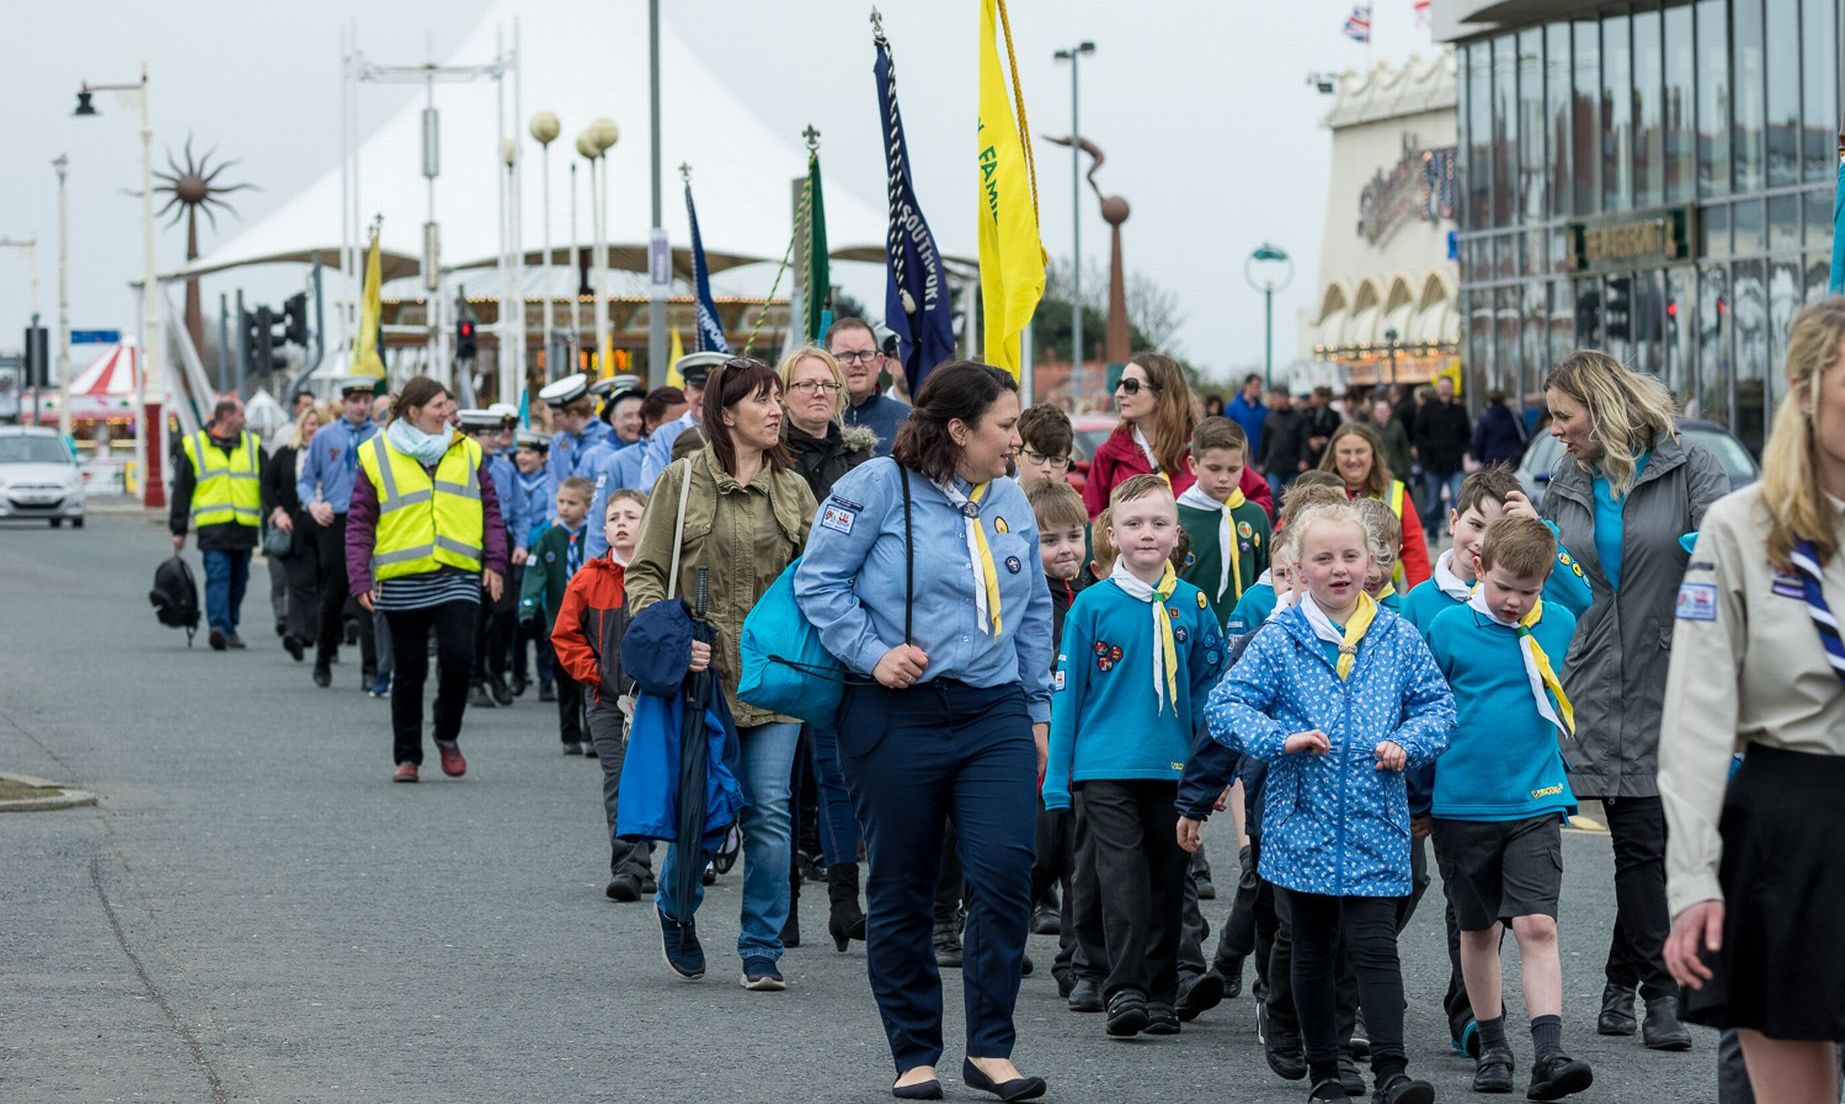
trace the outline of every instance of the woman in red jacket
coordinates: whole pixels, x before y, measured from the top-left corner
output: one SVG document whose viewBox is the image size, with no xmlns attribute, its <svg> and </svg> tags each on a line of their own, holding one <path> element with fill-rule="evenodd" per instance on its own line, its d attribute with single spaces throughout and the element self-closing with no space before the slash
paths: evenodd
<svg viewBox="0 0 1845 1104">
<path fill-rule="evenodd" d="M 1137 474 L 1159 474 L 1166 478 L 1176 496 L 1196 481 L 1187 450 L 1197 418 L 1192 392 L 1178 363 L 1168 356 L 1145 352 L 1136 354 L 1123 369 L 1114 394 L 1121 421 L 1093 455 L 1084 490 L 1085 507 L 1092 518 L 1108 506 L 1112 488 Z"/>
<path fill-rule="evenodd" d="M 1394 583 L 1398 592 L 1402 593 L 1430 577 L 1432 569 L 1425 538 L 1414 503 L 1404 483 L 1395 477 L 1384 460 L 1385 448 L 1378 433 L 1367 424 L 1352 422 L 1339 426 L 1330 439 L 1319 469 L 1339 475 L 1349 498 L 1370 497 L 1386 502 L 1404 524 Z"/>
</svg>

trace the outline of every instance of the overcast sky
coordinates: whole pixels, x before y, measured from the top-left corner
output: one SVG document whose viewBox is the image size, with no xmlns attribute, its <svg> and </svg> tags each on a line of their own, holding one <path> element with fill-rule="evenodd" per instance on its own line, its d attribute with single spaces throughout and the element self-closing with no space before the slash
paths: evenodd
<svg viewBox="0 0 1845 1104">
<path fill-rule="evenodd" d="M 1069 71 L 1051 53 L 1086 38 L 1098 47 L 1082 64 L 1082 130 L 1109 155 L 1098 180 L 1133 206 L 1123 234 L 1126 263 L 1176 292 L 1186 321 L 1173 342 L 1205 370 L 1224 373 L 1262 359 L 1262 300 L 1245 282 L 1241 261 L 1258 242 L 1271 239 L 1297 258 L 1297 277 L 1276 307 L 1276 361 L 1294 358 L 1298 312 L 1314 301 L 1329 159 L 1329 134 L 1318 124 L 1329 103 L 1305 83 L 1305 74 L 1434 52 L 1407 0 L 1384 0 L 1375 12 L 1376 42 L 1367 50 L 1339 33 L 1351 3 L 1339 0 L 1257 4 L 1199 0 L 1105 3 L 1100 0 L 1009 0 L 1020 75 L 1035 136 L 1069 132 Z M 311 4 L 226 5 L 216 0 L 167 0 L 163 3 L 0 0 L 13 47 L 1 77 L 0 237 L 38 236 L 39 309 L 50 327 L 56 318 L 56 155 L 70 157 L 70 290 L 72 327 L 133 329 L 137 300 L 127 283 L 142 272 L 139 163 L 135 107 L 99 93 L 100 119 L 72 118 L 78 83 L 135 80 L 144 57 L 151 73 L 156 168 L 192 134 L 195 148 L 242 160 L 219 179 L 262 186 L 231 197 L 246 224 L 261 219 L 338 160 L 338 25 L 356 16 L 362 48 L 383 62 L 445 58 L 494 7 L 488 0 L 318 0 Z M 826 136 L 827 189 L 847 188 L 881 208 L 884 184 L 865 0 L 663 0 L 665 18 L 772 128 L 793 134 L 812 121 Z M 939 237 L 972 242 L 975 194 L 968 153 L 976 89 L 977 0 L 883 0 L 919 198 Z M 1038 140 L 1042 240 L 1053 257 L 1068 257 L 1072 241 L 1068 153 Z M 277 302 L 301 282 L 300 267 L 276 266 L 206 279 L 207 328 L 215 327 L 217 295 L 243 288 L 256 300 Z M 0 350 L 16 349 L 31 306 L 23 254 L 0 249 Z M 645 42 L 597 42 L 597 3 L 579 3 L 582 56 L 551 63 L 646 65 Z M 368 132 L 394 113 L 413 91 L 378 85 L 362 97 L 362 126 Z M 875 266 L 837 265 L 834 279 L 878 309 L 883 275 Z M 1107 231 L 1086 188 L 1081 203 L 1085 258 L 1106 259 Z M 774 268 L 759 266 L 719 278 L 721 292 L 765 294 Z M 184 228 L 161 226 L 156 246 L 163 271 L 183 260 Z M 239 222 L 220 213 L 217 230 L 201 226 L 201 250 L 238 233 Z M 617 119 L 646 111 L 638 103 L 610 110 Z"/>
</svg>

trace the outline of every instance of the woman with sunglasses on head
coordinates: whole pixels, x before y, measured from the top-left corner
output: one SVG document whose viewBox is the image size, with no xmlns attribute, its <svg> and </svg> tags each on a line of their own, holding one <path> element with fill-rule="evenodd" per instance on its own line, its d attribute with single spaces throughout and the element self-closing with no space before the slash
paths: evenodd
<svg viewBox="0 0 1845 1104">
<path fill-rule="evenodd" d="M 783 416 L 779 381 L 769 366 L 749 358 L 730 358 L 715 368 L 704 386 L 700 424 L 710 443 L 662 471 L 652 488 L 634 554 L 625 571 L 624 588 L 633 615 L 666 598 L 671 564 L 678 562 L 677 595 L 695 594 L 699 570 L 708 571 L 706 617 L 717 630 L 717 644 L 692 643 L 692 670 L 713 669 L 736 724 L 740 755 L 737 778 L 747 805 L 741 817 L 744 871 L 738 953 L 743 962 L 742 986 L 753 991 L 780 991 L 786 987 L 777 965 L 784 946 L 780 936 L 790 905 L 789 871 L 792 858 L 789 780 L 798 742 L 799 721 L 755 708 L 737 698 L 742 624 L 756 602 L 800 551 L 816 508 L 807 483 L 794 470 L 780 439 Z M 676 864 L 705 858 L 682 853 L 670 847 L 657 879 L 656 904 L 668 966 L 687 981 L 702 977 L 706 964 L 693 919 L 703 897 L 699 886 L 690 901 L 673 900 Z M 689 490 L 684 493 L 684 528 L 675 548 L 676 528 L 689 465 Z"/>
<path fill-rule="evenodd" d="M 1040 566 L 1035 515 L 1024 493 L 1007 474 L 1018 441 L 1018 386 L 1006 372 L 975 361 L 939 365 L 927 378 L 889 459 L 872 460 L 838 480 L 824 504 L 793 582 L 796 599 L 827 649 L 850 671 L 836 724 L 842 766 L 867 844 L 867 965 L 897 1072 L 892 1094 L 902 1099 L 942 1099 L 936 1065 L 943 1052 L 941 982 L 930 934 L 946 820 L 953 819 L 969 894 L 963 974 L 966 1032 L 963 1083 L 1007 1100 L 1034 1099 L 1046 1091 L 1042 1079 L 1023 1077 L 1013 1064 L 1014 1016 L 1029 920 L 1034 830 L 1050 712 L 1052 601 Z"/>
<path fill-rule="evenodd" d="M 874 456 L 877 435 L 866 426 L 842 426 L 840 416 L 846 402 L 846 380 L 837 360 L 823 349 L 809 345 L 788 353 L 778 367 L 787 415 L 781 440 L 817 501 L 825 501 L 837 479 Z M 811 757 L 819 846 L 826 865 L 829 903 L 828 932 L 841 953 L 850 940 L 865 938 L 865 919 L 859 900 L 859 829 L 841 772 L 836 734 L 830 725 L 808 725 L 802 739 Z M 784 942 L 798 946 L 799 870 L 792 870 L 790 916 L 784 931 Z M 797 780 L 793 805 L 797 842 L 802 839 L 805 803 Z M 804 773 L 798 753 L 793 773 L 797 779 Z"/>
</svg>

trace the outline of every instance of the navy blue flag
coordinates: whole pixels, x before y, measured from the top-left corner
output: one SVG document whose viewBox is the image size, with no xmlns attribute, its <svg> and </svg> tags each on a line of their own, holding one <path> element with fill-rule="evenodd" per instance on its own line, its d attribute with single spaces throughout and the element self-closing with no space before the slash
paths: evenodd
<svg viewBox="0 0 1845 1104">
<path fill-rule="evenodd" d="M 890 220 L 887 238 L 887 283 L 885 324 L 898 336 L 910 394 L 917 394 L 930 370 L 954 356 L 953 318 L 946 273 L 931 232 L 916 200 L 896 94 L 894 67 L 887 42 L 880 29 L 876 36 L 877 57 L 874 67 L 885 139 Z"/>
<path fill-rule="evenodd" d="M 685 186 L 685 198 L 690 226 L 696 305 L 696 352 L 730 352 L 717 314 L 710 287 L 708 269 L 697 220 L 689 179 Z"/>
</svg>

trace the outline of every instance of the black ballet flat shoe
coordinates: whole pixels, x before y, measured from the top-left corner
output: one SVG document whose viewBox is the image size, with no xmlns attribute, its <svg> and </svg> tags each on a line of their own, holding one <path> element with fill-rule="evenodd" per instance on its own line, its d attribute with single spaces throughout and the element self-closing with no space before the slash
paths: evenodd
<svg viewBox="0 0 1845 1104">
<path fill-rule="evenodd" d="M 1023 1077 L 997 1084 L 968 1059 L 964 1059 L 963 1082 L 967 1087 L 994 1095 L 1000 1100 L 1010 1102 L 1036 1099 L 1043 1096 L 1047 1090 L 1047 1083 L 1040 1077 Z"/>
<path fill-rule="evenodd" d="M 891 1094 L 894 1098 L 909 1100 L 940 1100 L 945 1097 L 939 1079 L 930 1080 L 909 1085 L 893 1085 Z"/>
</svg>

